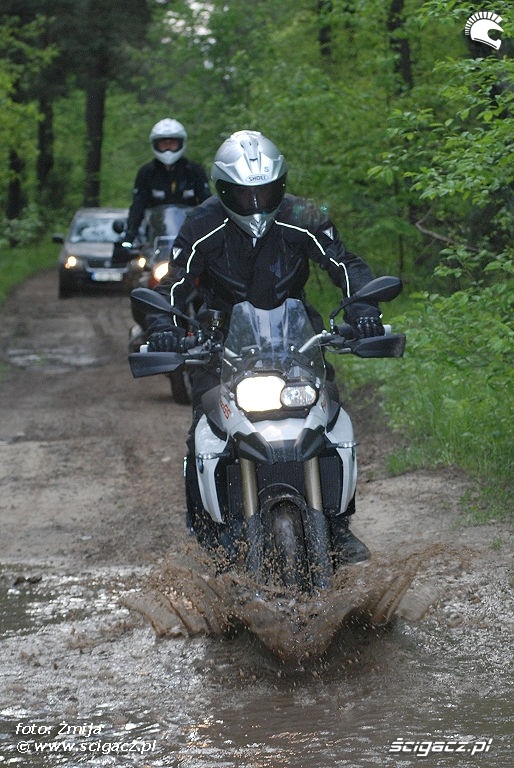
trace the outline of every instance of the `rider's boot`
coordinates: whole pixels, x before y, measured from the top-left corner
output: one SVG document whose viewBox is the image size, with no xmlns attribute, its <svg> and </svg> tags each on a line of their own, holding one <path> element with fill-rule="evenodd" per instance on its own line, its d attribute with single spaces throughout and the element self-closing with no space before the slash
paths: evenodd
<svg viewBox="0 0 514 768">
<path fill-rule="evenodd" d="M 349 530 L 348 520 L 346 517 L 346 531 L 339 530 L 337 537 L 334 537 L 334 546 L 336 558 L 339 565 L 356 563 L 368 560 L 370 556 L 369 550 L 365 544 Z"/>
<path fill-rule="evenodd" d="M 341 565 L 352 564 L 368 560 L 370 556 L 369 550 L 365 544 L 351 532 L 349 527 L 350 517 L 354 510 L 354 501 L 353 499 L 346 513 L 336 516 L 331 522 L 333 547 L 335 560 L 337 565 Z"/>
</svg>

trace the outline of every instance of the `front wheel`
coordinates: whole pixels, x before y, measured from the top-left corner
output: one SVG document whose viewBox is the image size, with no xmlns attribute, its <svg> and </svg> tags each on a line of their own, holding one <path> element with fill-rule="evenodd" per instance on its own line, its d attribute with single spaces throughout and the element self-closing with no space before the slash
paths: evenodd
<svg viewBox="0 0 514 768">
<path fill-rule="evenodd" d="M 245 564 L 247 571 L 257 581 L 268 585 L 272 588 L 302 593 L 311 595 L 322 589 L 331 588 L 333 572 L 328 524 L 322 512 L 308 508 L 301 497 L 275 497 L 271 496 L 247 521 L 245 538 L 247 545 Z"/>
<path fill-rule="evenodd" d="M 279 585 L 289 588 L 295 588 L 302 592 L 310 591 L 309 569 L 301 511 L 293 502 L 281 501 L 271 511 L 271 537 L 269 559 L 269 565 L 273 580 Z"/>
</svg>

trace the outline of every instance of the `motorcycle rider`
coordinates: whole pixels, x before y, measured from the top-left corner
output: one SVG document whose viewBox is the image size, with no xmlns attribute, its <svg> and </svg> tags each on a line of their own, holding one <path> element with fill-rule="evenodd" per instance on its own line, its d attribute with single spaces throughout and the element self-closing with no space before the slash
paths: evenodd
<svg viewBox="0 0 514 768">
<path fill-rule="evenodd" d="M 202 166 L 184 157 L 187 137 L 186 129 L 177 119 L 165 118 L 155 124 L 151 130 L 149 137 L 154 157 L 151 161 L 140 167 L 137 173 L 133 190 L 133 200 L 129 210 L 125 242 L 126 247 L 130 246 L 136 237 L 146 209 L 159 205 L 174 204 L 193 206 L 205 201 L 211 194 L 207 174 Z"/>
<path fill-rule="evenodd" d="M 287 164 L 285 158 L 273 143 L 259 132 L 242 130 L 233 134 L 221 144 L 215 156 L 211 174 L 217 193 L 195 209 L 186 219 L 173 246 L 170 262 L 173 266 L 173 277 L 167 286 L 161 285 L 156 290 L 170 295 L 172 305 L 184 313 L 187 297 L 194 285 L 200 293 L 206 308 L 217 310 L 227 317 L 235 304 L 247 300 L 259 308 L 270 309 L 277 307 L 288 297 L 303 300 L 316 332 L 322 329 L 322 317 L 306 302 L 304 288 L 309 275 L 309 260 L 317 262 L 347 297 L 373 278 L 370 269 L 363 260 L 346 249 L 334 225 L 322 211 L 306 200 L 286 193 Z M 147 315 L 146 325 L 149 347 L 151 351 L 177 351 L 186 332 L 179 322 L 160 312 Z M 370 337 L 384 334 L 378 305 L 367 303 L 353 303 L 346 311 L 345 320 L 353 326 L 358 337 Z M 367 547 L 349 531 L 349 517 L 354 510 L 351 504 L 348 512 L 337 517 L 339 529 L 334 537 L 338 547 L 340 562 L 357 562 L 369 558 Z M 188 442 L 191 456 L 195 425 L 201 415 L 201 396 L 219 381 L 219 374 L 207 368 L 194 367 L 191 374 L 193 394 L 193 423 Z"/>
</svg>

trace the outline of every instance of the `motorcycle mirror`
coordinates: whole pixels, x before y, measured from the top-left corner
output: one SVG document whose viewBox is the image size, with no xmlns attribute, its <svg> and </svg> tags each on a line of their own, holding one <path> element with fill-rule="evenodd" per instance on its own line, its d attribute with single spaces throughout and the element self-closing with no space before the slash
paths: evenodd
<svg viewBox="0 0 514 768">
<path fill-rule="evenodd" d="M 391 276 L 381 276 L 372 280 L 362 287 L 352 295 L 342 300 L 340 306 L 331 312 L 330 317 L 331 324 L 342 309 L 357 301 L 364 300 L 390 301 L 398 296 L 403 287 L 402 282 L 399 278 Z"/>
<path fill-rule="evenodd" d="M 179 318 L 184 320 L 193 327 L 198 328 L 200 327 L 199 323 L 193 318 L 183 313 L 171 305 L 165 297 L 151 289 L 140 287 L 131 291 L 130 298 L 132 304 L 138 309 L 142 309 L 146 311 L 150 309 L 155 309 L 159 311 L 174 315 Z"/>
<path fill-rule="evenodd" d="M 345 306 L 356 301 L 371 299 L 379 301 L 390 301 L 397 297 L 402 289 L 402 282 L 399 278 L 390 276 L 381 276 L 372 280 L 342 302 L 344 307 Z"/>
<path fill-rule="evenodd" d="M 114 231 L 118 234 L 120 234 L 125 231 L 126 225 L 124 220 L 122 219 L 117 219 L 113 221 L 112 227 Z"/>
</svg>

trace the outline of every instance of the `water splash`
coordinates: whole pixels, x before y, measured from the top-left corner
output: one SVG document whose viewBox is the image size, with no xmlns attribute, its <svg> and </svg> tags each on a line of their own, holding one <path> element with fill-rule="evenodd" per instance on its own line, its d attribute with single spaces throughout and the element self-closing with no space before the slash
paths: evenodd
<svg viewBox="0 0 514 768">
<path fill-rule="evenodd" d="M 454 561 L 464 555 L 442 547 L 432 547 L 394 559 L 376 552 L 369 561 L 339 569 L 333 588 L 311 596 L 280 592 L 273 588 L 257 585 L 246 575 L 232 571 L 217 573 L 213 564 L 203 553 L 192 550 L 186 555 L 174 555 L 152 574 L 147 584 L 139 591 L 125 594 L 121 600 L 125 606 L 142 614 L 151 624 L 158 637 L 194 636 L 200 634 L 223 636 L 243 628 L 255 635 L 277 658 L 286 663 L 298 664 L 322 656 L 348 621 L 358 621 L 371 627 L 384 626 L 398 616 L 410 621 L 419 621 L 439 595 L 433 584 L 413 584 L 420 574 L 430 573 L 431 562 L 442 555 Z"/>
</svg>

